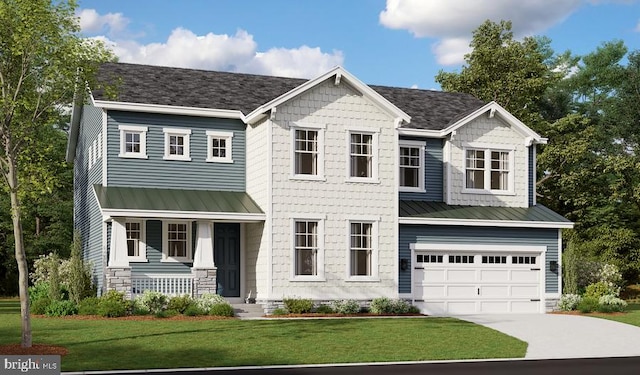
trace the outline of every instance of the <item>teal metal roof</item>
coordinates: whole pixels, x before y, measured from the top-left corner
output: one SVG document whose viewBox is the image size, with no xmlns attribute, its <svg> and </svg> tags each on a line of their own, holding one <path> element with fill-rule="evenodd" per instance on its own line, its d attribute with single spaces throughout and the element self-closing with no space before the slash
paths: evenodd
<svg viewBox="0 0 640 375">
<path fill-rule="evenodd" d="M 114 216 L 122 216 L 126 214 L 141 216 L 150 216 L 155 215 L 159 217 L 165 216 L 176 217 L 182 215 L 186 217 L 192 216 L 199 217 L 224 218 L 228 216 L 238 216 L 255 217 L 264 216 L 263 212 L 248 194 L 243 192 L 172 189 L 141 188 L 133 187 L 105 187 L 96 183 L 93 187 L 103 215 Z"/>
<path fill-rule="evenodd" d="M 463 225 L 469 223 L 480 223 L 487 225 L 495 224 L 501 226 L 531 226 L 565 228 L 571 228 L 573 223 L 546 207 L 541 205 L 522 208 L 516 207 L 495 207 L 450 205 L 440 202 L 435 202 L 404 200 L 400 202 L 399 211 L 400 223 L 418 223 L 423 222 L 437 224 L 454 224 L 458 222 Z"/>
</svg>

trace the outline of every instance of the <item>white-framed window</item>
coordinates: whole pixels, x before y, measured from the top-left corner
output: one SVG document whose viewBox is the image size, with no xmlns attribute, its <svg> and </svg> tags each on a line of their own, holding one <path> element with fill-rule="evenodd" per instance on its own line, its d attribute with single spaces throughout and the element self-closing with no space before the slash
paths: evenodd
<svg viewBox="0 0 640 375">
<path fill-rule="evenodd" d="M 191 245 L 191 226 L 189 222 L 183 221 L 165 221 L 163 224 L 163 253 L 162 262 L 192 262 L 193 259 Z"/>
<path fill-rule="evenodd" d="M 208 148 L 207 157 L 207 162 L 233 163 L 232 154 L 232 148 L 233 132 L 221 131 L 206 131 Z"/>
<path fill-rule="evenodd" d="M 350 220 L 348 223 L 348 235 L 349 239 L 348 244 L 348 280 L 377 280 L 378 274 L 378 220 Z"/>
<path fill-rule="evenodd" d="M 149 127 L 143 126 L 123 125 L 119 125 L 120 137 L 120 150 L 119 157 L 128 158 L 140 158 L 147 159 L 146 148 L 146 135 Z"/>
<path fill-rule="evenodd" d="M 141 220 L 127 220 L 125 223 L 127 243 L 127 251 L 129 262 L 147 262 L 146 254 L 145 233 L 145 222 Z"/>
<path fill-rule="evenodd" d="M 321 124 L 296 124 L 291 126 L 291 147 L 292 153 L 291 158 L 292 162 L 291 173 L 291 178 L 296 179 L 321 180 L 324 179 L 324 130 L 325 126 Z"/>
<path fill-rule="evenodd" d="M 165 146 L 164 159 L 169 160 L 177 160 L 190 161 L 190 138 L 191 130 L 187 129 L 182 129 L 164 128 L 163 130 L 165 141 Z"/>
<path fill-rule="evenodd" d="M 424 142 L 400 140 L 399 149 L 400 153 L 399 158 L 399 190 L 409 192 L 425 192 L 425 179 L 424 175 L 425 171 L 425 159 L 424 155 L 425 151 L 425 146 Z"/>
<path fill-rule="evenodd" d="M 465 161 L 465 190 L 472 192 L 512 192 L 514 172 L 513 167 L 513 150 L 503 150 L 486 148 L 478 148 L 474 147 L 464 149 Z"/>
<path fill-rule="evenodd" d="M 348 130 L 348 169 L 347 180 L 353 182 L 378 182 L 378 145 L 379 131 L 374 131 L 354 128 Z"/>
<path fill-rule="evenodd" d="M 324 281 L 324 237 L 323 230 L 324 220 L 319 218 L 292 218 L 292 228 L 293 236 L 292 240 L 293 248 L 293 261 L 292 280 Z"/>
</svg>

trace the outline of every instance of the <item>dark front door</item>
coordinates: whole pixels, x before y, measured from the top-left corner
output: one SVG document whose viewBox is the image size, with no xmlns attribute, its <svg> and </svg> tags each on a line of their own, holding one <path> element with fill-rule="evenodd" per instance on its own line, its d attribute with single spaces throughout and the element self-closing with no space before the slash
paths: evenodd
<svg viewBox="0 0 640 375">
<path fill-rule="evenodd" d="M 217 269 L 217 293 L 222 296 L 227 297 L 240 297 L 240 224 L 232 223 L 214 223 L 214 259 Z"/>
</svg>

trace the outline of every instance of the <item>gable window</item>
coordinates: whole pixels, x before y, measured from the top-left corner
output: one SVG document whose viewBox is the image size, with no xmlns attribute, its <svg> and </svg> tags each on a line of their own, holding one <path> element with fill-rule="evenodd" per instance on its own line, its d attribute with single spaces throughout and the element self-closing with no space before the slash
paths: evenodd
<svg viewBox="0 0 640 375">
<path fill-rule="evenodd" d="M 400 171 L 399 175 L 400 183 L 400 191 L 405 191 L 424 192 L 424 142 L 400 141 L 400 152 L 399 165 Z"/>
<path fill-rule="evenodd" d="M 171 160 L 178 160 L 191 161 L 189 141 L 191 130 L 185 129 L 180 129 L 164 128 L 163 130 L 165 137 L 165 146 L 164 159 Z"/>
<path fill-rule="evenodd" d="M 188 262 L 192 262 L 190 226 L 188 222 L 163 222 L 163 261 Z"/>
<path fill-rule="evenodd" d="M 371 280 L 377 276 L 377 221 L 349 221 L 349 254 L 348 275 L 351 280 Z"/>
<path fill-rule="evenodd" d="M 128 158 L 140 158 L 147 159 L 146 148 L 146 136 L 148 128 L 143 126 L 119 125 L 120 137 L 120 150 L 119 157 Z"/>
<path fill-rule="evenodd" d="M 233 134 L 232 132 L 214 131 L 207 131 L 208 147 L 207 161 L 212 162 L 233 163 L 232 154 L 232 142 Z"/>
<path fill-rule="evenodd" d="M 378 182 L 378 133 L 369 131 L 350 130 L 348 141 L 349 153 L 348 180 L 355 182 Z"/>
<path fill-rule="evenodd" d="M 127 243 L 127 250 L 129 261 L 146 261 L 146 246 L 144 242 L 144 222 L 140 221 L 127 221 L 125 223 Z"/>
<path fill-rule="evenodd" d="M 292 179 L 324 180 L 324 124 L 293 124 L 291 127 L 291 148 L 292 168 L 291 166 Z"/>
<path fill-rule="evenodd" d="M 465 154 L 465 188 L 473 190 L 496 191 L 506 192 L 513 189 L 513 180 L 512 151 L 485 149 L 466 149 Z"/>
</svg>

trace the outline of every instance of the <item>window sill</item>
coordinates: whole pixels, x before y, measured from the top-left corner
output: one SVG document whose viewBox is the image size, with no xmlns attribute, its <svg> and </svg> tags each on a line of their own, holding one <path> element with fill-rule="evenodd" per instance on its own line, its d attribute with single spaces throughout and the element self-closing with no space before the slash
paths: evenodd
<svg viewBox="0 0 640 375">
<path fill-rule="evenodd" d="M 289 178 L 291 180 L 298 180 L 305 181 L 303 180 L 312 181 L 326 181 L 326 177 L 319 175 L 306 175 L 299 174 L 295 175 L 290 175 Z"/>
<path fill-rule="evenodd" d="M 486 195 L 507 196 L 514 196 L 517 194 L 513 191 L 505 190 L 495 190 L 473 189 L 463 189 L 462 192 L 464 194 L 473 194 Z"/>
<path fill-rule="evenodd" d="M 184 161 L 191 161 L 191 158 L 189 157 L 184 157 L 168 156 L 164 156 L 163 159 L 166 160 Z"/>
<path fill-rule="evenodd" d="M 210 158 L 206 159 L 206 162 L 215 163 L 224 163 L 231 164 L 235 162 L 231 159 L 213 158 Z"/>
<path fill-rule="evenodd" d="M 193 263 L 193 259 L 187 258 L 173 258 L 167 257 L 169 258 L 164 258 L 159 262 L 164 263 Z"/>
<path fill-rule="evenodd" d="M 426 189 L 419 187 L 399 187 L 399 192 L 404 193 L 402 192 L 413 193 L 426 193 Z"/>
<path fill-rule="evenodd" d="M 345 182 L 350 183 L 362 183 L 375 184 L 379 184 L 380 182 L 380 180 L 376 178 L 377 179 L 371 178 L 362 178 L 350 177 L 345 180 Z"/>
<path fill-rule="evenodd" d="M 119 154 L 118 157 L 123 158 L 142 159 L 148 159 L 148 156 L 145 154 Z"/>
<path fill-rule="evenodd" d="M 317 276 L 294 276 L 289 279 L 290 282 L 324 282 L 327 280 L 323 277 Z"/>
<path fill-rule="evenodd" d="M 380 282 L 380 280 L 378 277 L 368 276 L 348 276 L 348 278 L 344 281 L 347 282 Z"/>
<path fill-rule="evenodd" d="M 148 259 L 144 258 L 139 257 L 141 258 L 135 257 L 137 258 L 131 257 L 129 257 L 128 260 L 131 263 L 148 263 Z"/>
</svg>

